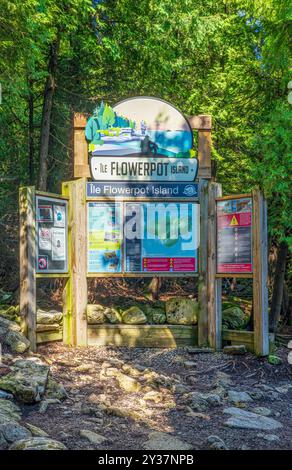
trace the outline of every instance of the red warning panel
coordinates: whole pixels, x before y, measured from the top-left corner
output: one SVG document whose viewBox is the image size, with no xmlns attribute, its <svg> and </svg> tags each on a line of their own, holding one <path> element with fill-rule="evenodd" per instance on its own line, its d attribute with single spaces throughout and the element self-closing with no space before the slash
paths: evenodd
<svg viewBox="0 0 292 470">
<path fill-rule="evenodd" d="M 171 258 L 157 257 L 144 257 L 142 261 L 143 267 L 143 272 L 156 272 L 154 271 L 163 272 L 192 272 L 196 271 L 196 257 L 175 257 Z"/>
<path fill-rule="evenodd" d="M 238 199 L 234 199 L 223 200 L 217 202 L 217 272 L 229 274 L 238 273 L 252 273 L 252 198 L 242 198 Z"/>
</svg>

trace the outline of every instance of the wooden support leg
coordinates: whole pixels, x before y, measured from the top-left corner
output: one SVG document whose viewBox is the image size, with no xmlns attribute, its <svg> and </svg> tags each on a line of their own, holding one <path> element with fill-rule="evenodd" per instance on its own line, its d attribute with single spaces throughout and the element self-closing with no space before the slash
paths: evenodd
<svg viewBox="0 0 292 470">
<path fill-rule="evenodd" d="M 63 338 L 65 343 L 80 346 L 87 346 L 87 320 L 86 316 L 87 300 L 87 254 L 86 223 L 87 219 L 86 212 L 86 179 L 82 178 L 63 185 L 63 193 L 69 196 L 69 215 L 68 219 L 69 237 L 69 278 L 66 285 L 65 295 L 64 328 Z"/>
<path fill-rule="evenodd" d="M 268 285 L 267 287 L 268 276 L 267 221 L 267 209 L 266 202 L 262 194 L 258 189 L 253 192 L 253 232 L 252 236 L 253 242 L 253 294 L 254 328 L 254 349 L 256 354 L 260 356 L 264 356 L 269 354 L 269 342 L 268 319 Z"/>
<path fill-rule="evenodd" d="M 198 342 L 199 346 L 206 346 L 208 343 L 208 303 L 207 280 L 207 259 L 208 237 L 208 181 L 203 179 L 199 182 L 200 208 L 200 238 L 199 261 L 199 273 L 198 296 L 199 307 L 198 330 Z"/>
<path fill-rule="evenodd" d="M 221 308 L 222 298 L 221 300 L 222 283 L 222 279 L 216 279 L 217 246 L 216 233 L 216 197 L 220 197 L 222 193 L 221 185 L 217 183 L 210 183 L 209 187 L 208 208 L 208 275 L 207 273 L 208 281 L 207 280 L 208 288 L 208 330 L 209 346 L 215 349 L 221 349 L 222 343 L 222 319 Z"/>
</svg>

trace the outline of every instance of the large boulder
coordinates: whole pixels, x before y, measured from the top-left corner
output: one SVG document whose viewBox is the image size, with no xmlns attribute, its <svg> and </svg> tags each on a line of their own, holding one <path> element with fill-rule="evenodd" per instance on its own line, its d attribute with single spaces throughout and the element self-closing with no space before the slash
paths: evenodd
<svg viewBox="0 0 292 470">
<path fill-rule="evenodd" d="M 3 424 L 11 422 L 15 422 L 20 421 L 21 417 L 21 411 L 18 405 L 17 405 L 11 401 L 6 399 L 0 399 L 0 423 Z"/>
<path fill-rule="evenodd" d="M 159 307 L 146 304 L 147 305 L 143 306 L 143 310 L 146 315 L 148 322 L 149 323 L 160 324 L 164 324 L 166 321 L 166 316 L 164 308 L 159 306 Z"/>
<path fill-rule="evenodd" d="M 21 330 L 19 325 L 13 321 L 11 321 L 6 318 L 0 316 L 0 341 L 7 346 L 14 352 L 19 353 L 23 353 L 29 348 L 30 344 L 29 340 L 21 333 Z"/>
<path fill-rule="evenodd" d="M 196 324 L 198 319 L 198 303 L 194 299 L 184 298 L 173 298 L 166 301 L 166 311 L 167 323 L 172 324 L 187 325 Z"/>
<path fill-rule="evenodd" d="M 49 366 L 30 360 L 17 360 L 9 373 L 0 378 L 0 389 L 11 392 L 18 401 L 26 403 L 34 403 L 40 401 L 44 394 L 47 382 L 49 370 Z"/>
<path fill-rule="evenodd" d="M 114 324 L 122 323 L 122 317 L 118 310 L 117 309 L 108 307 L 108 308 L 105 309 L 104 314 L 104 315 L 106 319 L 109 323 Z"/>
<path fill-rule="evenodd" d="M 24 353 L 30 346 L 30 342 L 24 335 L 19 332 L 15 331 L 9 331 L 5 337 L 4 343 L 8 346 L 10 347 L 11 351 L 18 353 Z"/>
<path fill-rule="evenodd" d="M 133 306 L 126 310 L 122 313 L 122 317 L 123 323 L 128 324 L 146 324 L 147 322 L 147 318 L 143 311 L 138 307 L 137 306 Z"/>
<path fill-rule="evenodd" d="M 272 418 L 271 418 L 237 408 L 233 407 L 223 409 L 223 413 L 230 414 L 231 416 L 224 424 L 227 426 L 234 428 L 247 429 L 259 430 L 266 431 L 270 431 L 281 428 L 283 427 L 281 423 Z"/>
<path fill-rule="evenodd" d="M 37 323 L 50 325 L 51 324 L 60 323 L 62 320 L 63 316 L 62 312 L 53 309 L 48 311 L 41 309 L 37 309 Z"/>
<path fill-rule="evenodd" d="M 222 317 L 222 324 L 223 328 L 227 329 L 236 330 L 240 330 L 245 329 L 249 321 L 249 315 L 244 312 L 240 307 L 234 305 L 224 309 L 224 307 L 223 306 Z"/>
<path fill-rule="evenodd" d="M 104 323 L 106 319 L 105 314 L 105 307 L 101 305 L 97 304 L 88 304 L 87 307 L 87 320 L 88 324 L 100 324 Z"/>
<path fill-rule="evenodd" d="M 15 442 L 10 446 L 9 450 L 66 450 L 65 445 L 58 441 L 45 437 L 30 437 L 32 438 L 22 439 Z"/>
</svg>

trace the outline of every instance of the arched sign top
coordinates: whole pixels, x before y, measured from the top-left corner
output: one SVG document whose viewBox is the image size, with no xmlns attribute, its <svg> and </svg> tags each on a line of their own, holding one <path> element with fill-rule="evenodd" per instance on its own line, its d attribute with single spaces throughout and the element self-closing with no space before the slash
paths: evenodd
<svg viewBox="0 0 292 470">
<path fill-rule="evenodd" d="M 160 99 L 148 96 L 131 98 L 120 102 L 112 107 L 103 102 L 95 109 L 86 126 L 86 137 L 89 142 L 89 148 L 93 156 L 139 156 L 185 158 L 191 157 L 191 151 L 193 144 L 193 134 L 187 119 L 171 104 Z"/>
</svg>

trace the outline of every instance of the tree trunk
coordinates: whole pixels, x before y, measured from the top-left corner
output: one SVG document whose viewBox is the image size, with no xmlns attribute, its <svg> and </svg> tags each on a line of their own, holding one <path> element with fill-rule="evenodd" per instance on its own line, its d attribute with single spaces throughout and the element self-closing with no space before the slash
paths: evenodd
<svg viewBox="0 0 292 470">
<path fill-rule="evenodd" d="M 39 176 L 38 189 L 46 192 L 47 186 L 47 174 L 48 158 L 49 142 L 51 122 L 51 116 L 53 100 L 56 85 L 55 81 L 57 66 L 57 62 L 59 43 L 59 38 L 50 46 L 50 52 L 48 68 L 48 75 L 45 87 L 42 115 L 40 139 L 40 157 Z"/>
<path fill-rule="evenodd" d="M 30 79 L 28 79 L 29 87 L 28 103 L 29 113 L 28 137 L 29 145 L 29 160 L 28 164 L 29 180 L 29 184 L 32 185 L 34 184 L 34 110 L 33 87 L 33 81 Z"/>
<path fill-rule="evenodd" d="M 276 269 L 275 272 L 275 276 L 273 286 L 273 290 L 271 306 L 270 323 L 270 330 L 275 333 L 277 330 L 277 326 L 280 319 L 281 308 L 282 304 L 283 296 L 283 290 L 285 273 L 287 252 L 288 252 L 288 246 L 286 242 L 281 242 L 278 248 Z"/>
</svg>

